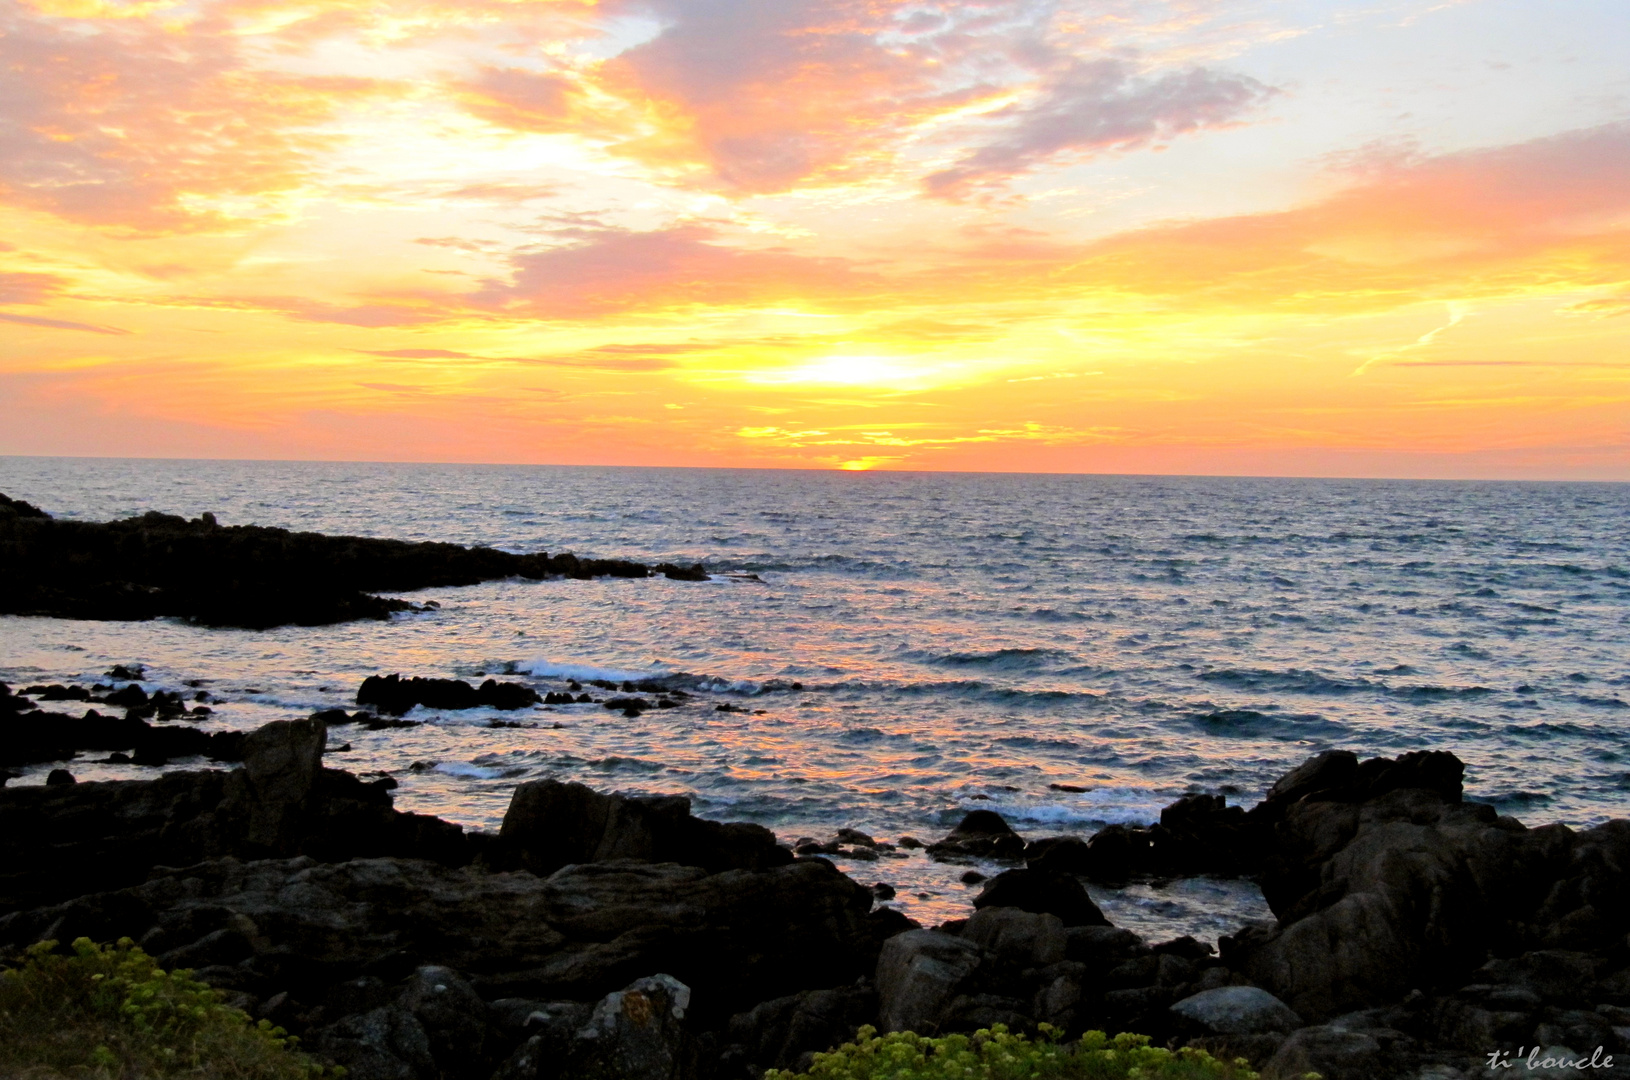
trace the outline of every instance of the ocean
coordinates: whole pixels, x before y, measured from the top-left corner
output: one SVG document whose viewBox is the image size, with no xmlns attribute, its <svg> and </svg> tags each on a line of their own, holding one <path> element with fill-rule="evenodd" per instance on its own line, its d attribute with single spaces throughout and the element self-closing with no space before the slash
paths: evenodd
<svg viewBox="0 0 1630 1080">
<path fill-rule="evenodd" d="M 379 622 L 261 632 L 202 629 L 179 622 L 107 623 L 0 616 L 0 682 L 94 682 L 114 664 L 144 664 L 147 690 L 202 686 L 221 701 L 204 726 L 242 728 L 351 704 L 359 682 L 371 673 L 520 680 L 546 693 L 574 679 L 656 679 L 693 695 L 684 706 L 628 718 L 593 705 L 413 714 L 415 729 L 330 731 L 331 765 L 397 779 L 397 806 L 495 830 L 516 783 L 551 776 L 629 793 L 686 793 L 702 817 L 762 822 L 788 841 L 853 826 L 882 839 L 938 839 L 970 808 L 996 809 L 1024 835 L 1089 834 L 1109 822 L 1147 823 L 1179 795 L 1204 790 L 1250 806 L 1283 771 L 1328 747 L 1389 756 L 1414 749 L 1451 749 L 1467 763 L 1467 793 L 1531 824 L 1586 826 L 1626 814 L 1630 799 L 1630 485 L 80 459 L 0 457 L 0 491 L 65 518 L 104 519 L 153 510 L 304 530 L 706 565 L 716 580 L 508 581 L 410 594 L 442 608 Z M 1187 932 L 1209 940 L 1267 912 L 1252 884 L 1204 879 L 1091 890 L 1112 920 L 1159 939 Z M 895 885 L 894 905 L 928 924 L 965 915 L 975 888 L 919 853 L 842 866 L 860 880 Z M 79 759 L 68 766 L 81 779 L 134 778 L 152 771 Z M 44 782 L 43 766 L 13 784 Z M 494 718 L 536 726 L 492 729 Z"/>
</svg>

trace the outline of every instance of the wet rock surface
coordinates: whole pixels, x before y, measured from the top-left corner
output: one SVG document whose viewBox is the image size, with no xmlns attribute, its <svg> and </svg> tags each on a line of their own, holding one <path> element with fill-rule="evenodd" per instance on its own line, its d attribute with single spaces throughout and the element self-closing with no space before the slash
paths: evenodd
<svg viewBox="0 0 1630 1080">
<path fill-rule="evenodd" d="M 166 616 L 181 617 L 206 626 L 264 629 L 286 625 L 323 625 L 359 619 L 387 619 L 396 611 L 417 610 L 415 604 L 374 594 L 471 584 L 513 577 L 528 579 L 661 576 L 684 581 L 708 580 L 704 567 L 581 558 L 571 553 L 518 555 L 489 548 L 309 533 L 256 526 L 220 526 L 210 514 L 192 520 L 157 512 L 110 522 L 59 521 L 35 507 L 0 495 L 0 614 L 107 620 L 145 620 Z"/>
</svg>

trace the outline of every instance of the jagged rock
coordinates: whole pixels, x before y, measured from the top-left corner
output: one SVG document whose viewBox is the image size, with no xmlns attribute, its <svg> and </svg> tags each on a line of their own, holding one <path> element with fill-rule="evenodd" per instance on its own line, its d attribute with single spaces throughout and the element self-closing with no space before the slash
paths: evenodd
<svg viewBox="0 0 1630 1080">
<path fill-rule="evenodd" d="M 625 858 L 700 866 L 718 870 L 736 868 L 761 869 L 792 862 L 792 853 L 779 846 L 770 830 L 748 823 L 719 823 L 692 817 L 687 796 L 628 797 L 598 793 L 581 784 L 544 780 L 518 785 L 500 831 L 501 850 L 492 855 L 493 862 L 521 867 L 545 875 L 565 865 Z"/>
<path fill-rule="evenodd" d="M 1172 1011 L 1185 1021 L 1206 1032 L 1218 1035 L 1259 1035 L 1274 1032 L 1288 1033 L 1304 1026 L 1300 1017 L 1281 1001 L 1262 989 L 1252 986 L 1227 986 L 1201 992 L 1180 1000 L 1171 1006 Z"/>
<path fill-rule="evenodd" d="M 458 972 L 443 966 L 430 965 L 417 968 L 402 993 L 400 1004 L 413 1015 L 427 1036 L 431 1055 L 444 1073 L 460 1073 L 466 1064 L 483 1059 L 490 1021 L 486 1004 Z"/>
<path fill-rule="evenodd" d="M 279 854 L 290 854 L 297 847 L 303 826 L 314 805 L 326 739 L 326 727 L 321 720 L 309 719 L 301 721 L 279 721 L 266 724 L 244 740 L 244 769 L 228 775 L 227 799 L 242 803 L 248 817 L 246 836 L 248 843 Z"/>
<path fill-rule="evenodd" d="M 975 810 L 969 812 L 946 838 L 927 847 L 928 854 L 937 858 L 977 858 L 1018 859 L 1024 856 L 1025 842 L 998 813 L 988 810 Z"/>
<path fill-rule="evenodd" d="M 1058 963 L 1066 958 L 1067 940 L 1063 922 L 1055 915 L 1029 912 L 1015 907 L 986 907 L 977 911 L 960 930 L 959 937 L 978 945 L 987 952 L 1003 960 L 1021 967 L 1040 967 Z"/>
<path fill-rule="evenodd" d="M 860 1026 L 872 1022 L 877 1014 L 878 996 L 869 986 L 847 986 L 799 993 L 765 1002 L 731 1018 L 726 1035 L 733 1048 L 725 1061 L 747 1063 L 760 1068 L 779 1068 L 807 1072 L 813 1054 L 831 1049 L 853 1039 Z"/>
<path fill-rule="evenodd" d="M 329 865 L 304 858 L 244 862 L 226 858 L 156 873 L 142 885 L 0 917 L 0 945 L 21 946 L 41 937 L 142 940 L 154 925 L 169 926 L 170 947 L 184 947 L 181 916 L 198 911 L 200 935 L 220 928 L 231 915 L 244 915 L 259 928 L 255 955 L 248 962 L 269 993 L 286 990 L 301 1001 L 321 1001 L 333 985 L 371 973 L 398 979 L 429 963 L 464 972 L 483 998 L 524 997 L 542 1001 L 595 998 L 625 985 L 641 971 L 666 970 L 696 990 L 698 1010 L 719 1022 L 762 1001 L 808 989 L 850 982 L 876 965 L 876 946 L 866 924 L 870 893 L 821 860 L 801 861 L 759 872 L 736 870 L 713 875 L 698 867 L 626 862 L 572 866 L 547 878 L 443 866 L 412 859 L 359 859 Z"/>
<path fill-rule="evenodd" d="M 989 881 L 972 903 L 976 909 L 1001 906 L 1018 908 L 1025 911 L 1051 914 L 1060 918 L 1064 926 L 1108 925 L 1108 921 L 1090 898 L 1083 886 L 1073 876 L 1032 869 L 1007 870 Z"/>
<path fill-rule="evenodd" d="M 320 625 L 357 619 L 388 619 L 393 612 L 419 608 L 404 601 L 371 595 L 378 592 L 466 585 L 506 578 L 650 577 L 653 568 L 624 560 L 583 559 L 571 554 L 513 554 L 489 548 L 317 534 L 254 526 L 221 527 L 211 514 L 192 520 L 156 512 L 111 522 L 57 520 L 24 502 L 0 502 L 0 542 L 7 554 L 6 588 L 0 589 L 0 613 L 87 619 L 142 620 L 175 615 L 204 625 L 263 629 L 285 625 Z M 706 572 L 663 565 L 658 571 L 679 580 L 705 580 Z"/>
<path fill-rule="evenodd" d="M 672 976 L 660 974 L 640 979 L 596 1003 L 581 1026 L 569 1034 L 553 1029 L 529 1038 L 498 1071 L 493 1080 L 552 1080 L 557 1077 L 587 1080 L 685 1080 L 695 1074 L 697 1053 L 695 1044 L 683 1021 L 691 999 L 691 990 Z"/>
<path fill-rule="evenodd" d="M 359 687 L 355 700 L 358 705 L 373 707 L 382 713 L 399 716 L 420 705 L 438 710 L 463 710 L 482 706 L 510 710 L 541 703 L 543 699 L 530 687 L 488 679 L 477 688 L 462 680 L 415 677 L 404 679 L 397 673 L 386 676 L 369 676 Z"/>
<path fill-rule="evenodd" d="M 1024 857 L 1028 868 L 1058 873 L 1087 875 L 1090 870 L 1087 842 L 1077 837 L 1069 836 L 1039 838 L 1028 843 L 1024 850 Z"/>
<path fill-rule="evenodd" d="M 1151 844 L 1148 830 L 1135 829 L 1124 825 L 1113 824 L 1105 827 L 1088 840 L 1080 873 L 1098 881 L 1124 881 L 1137 874 L 1149 872 L 1151 865 Z"/>
<path fill-rule="evenodd" d="M 904 1031 L 932 1034 L 939 1030 L 941 1016 L 982 964 L 982 951 L 975 943 L 939 931 L 919 930 L 896 935 L 884 943 L 877 965 L 875 982 L 879 999 L 879 1028 L 885 1032 Z"/>
<path fill-rule="evenodd" d="M 346 1067 L 348 1077 L 358 1080 L 433 1080 L 438 1074 L 427 1035 L 413 1014 L 401 1006 L 391 1004 L 365 1013 L 344 1017 L 334 1024 L 315 1033 L 311 1039 L 312 1049 Z"/>
</svg>

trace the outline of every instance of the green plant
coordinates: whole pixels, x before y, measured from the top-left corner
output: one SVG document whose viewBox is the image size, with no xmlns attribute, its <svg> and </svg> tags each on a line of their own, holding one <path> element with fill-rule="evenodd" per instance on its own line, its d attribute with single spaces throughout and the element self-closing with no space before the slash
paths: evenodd
<svg viewBox="0 0 1630 1080">
<path fill-rule="evenodd" d="M 815 1057 L 808 1074 L 811 1080 L 1080 1080 L 1257 1080 L 1244 1058 L 1226 1062 L 1198 1049 L 1170 1050 L 1150 1045 L 1149 1037 L 1124 1033 L 1111 1038 L 1101 1031 L 1089 1031 L 1075 1044 L 1060 1043 L 1058 1029 L 1043 1024 L 1037 1040 L 1011 1033 L 1001 1024 L 969 1036 L 960 1034 L 931 1039 L 908 1031 L 879 1036 L 873 1027 L 861 1027 L 856 1041 Z M 763 1080 L 792 1080 L 793 1074 L 771 1069 Z"/>
<path fill-rule="evenodd" d="M 79 1076 L 108 1080 L 121 1077 L 195 1077 L 204 1080 L 304 1080 L 343 1075 L 343 1070 L 327 1070 L 296 1049 L 297 1040 L 265 1021 L 254 1023 L 244 1012 L 218 1002 L 215 992 L 183 971 L 167 972 L 128 938 L 106 947 L 80 937 L 66 956 L 57 952 L 54 940 L 31 946 L 18 966 L 0 971 L 0 1072 L 7 1076 Z"/>
</svg>

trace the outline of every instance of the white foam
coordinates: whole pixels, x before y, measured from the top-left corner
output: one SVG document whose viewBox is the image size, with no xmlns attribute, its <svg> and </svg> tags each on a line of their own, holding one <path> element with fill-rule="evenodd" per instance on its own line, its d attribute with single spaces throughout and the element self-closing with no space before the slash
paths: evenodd
<svg viewBox="0 0 1630 1080">
<path fill-rule="evenodd" d="M 540 678 L 574 679 L 580 681 L 603 680 L 622 682 L 664 677 L 673 673 L 658 665 L 643 671 L 600 667 L 591 665 L 561 662 L 540 658 L 518 666 L 518 671 Z"/>
<path fill-rule="evenodd" d="M 436 765 L 433 771 L 453 776 L 483 779 L 495 779 L 503 777 L 509 770 L 502 768 L 486 767 L 459 762 L 441 762 Z"/>
<path fill-rule="evenodd" d="M 1163 796 L 1151 790 L 1139 788 L 1104 787 L 1077 794 L 1065 794 L 1054 800 L 1039 802 L 1016 796 L 985 799 L 960 798 L 959 802 L 965 809 L 992 808 L 1013 821 L 1061 827 L 1117 824 L 1143 826 L 1158 822 L 1161 809 L 1175 800 L 1175 796 Z"/>
</svg>

